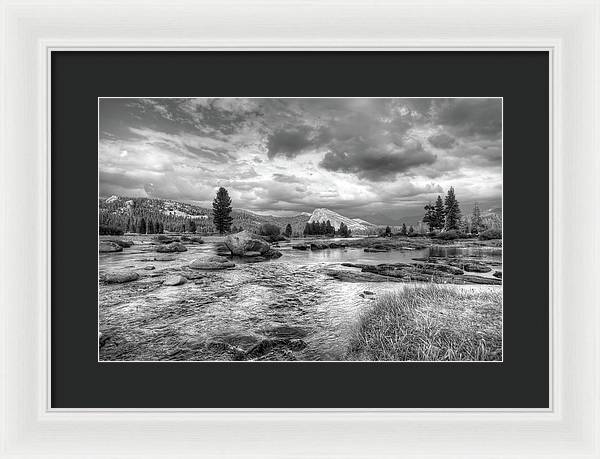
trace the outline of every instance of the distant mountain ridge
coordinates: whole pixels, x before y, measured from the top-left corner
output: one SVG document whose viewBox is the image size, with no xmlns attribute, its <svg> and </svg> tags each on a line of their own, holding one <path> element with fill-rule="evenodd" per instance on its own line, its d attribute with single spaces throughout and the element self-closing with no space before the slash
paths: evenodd
<svg viewBox="0 0 600 459">
<path fill-rule="evenodd" d="M 199 231 L 213 232 L 212 209 L 196 205 L 168 199 L 148 198 L 134 198 L 119 196 L 111 196 L 107 198 L 101 197 L 98 202 L 101 223 L 114 225 L 122 228 L 126 226 L 129 218 L 142 218 L 154 220 L 165 220 L 166 225 L 165 229 L 173 228 L 173 230 L 186 221 L 193 220 L 196 224 Z M 261 215 L 245 210 L 233 208 L 231 216 L 233 220 L 232 226 L 240 230 L 257 231 L 260 226 L 265 223 L 271 223 L 280 227 L 282 232 L 289 223 L 294 233 L 301 235 L 310 214 L 302 214 L 291 216 L 279 216 Z"/>
<path fill-rule="evenodd" d="M 163 220 L 166 225 L 165 229 L 173 228 L 175 232 L 178 226 L 190 220 L 195 222 L 199 232 L 212 232 L 212 209 L 196 205 L 168 199 L 148 198 L 134 198 L 118 196 L 111 196 L 107 198 L 99 198 L 99 216 L 102 224 L 113 224 L 120 227 L 126 227 L 130 219 L 143 217 L 147 219 Z M 290 223 L 294 235 L 299 236 L 303 234 L 306 223 L 321 222 L 329 221 L 337 230 L 342 222 L 356 235 L 376 234 L 386 225 L 378 225 L 359 218 L 351 218 L 327 208 L 316 208 L 312 213 L 302 212 L 296 215 L 288 216 L 261 215 L 247 210 L 233 208 L 231 215 L 235 229 L 242 230 L 257 231 L 262 224 L 269 223 L 279 226 L 283 232 L 286 226 Z M 482 219 L 487 226 L 497 228 L 502 226 L 502 207 L 495 207 L 481 211 Z M 415 215 L 401 218 L 409 226 L 425 226 L 422 222 L 422 216 Z M 399 225 L 390 225 L 394 231 L 398 230 Z M 470 221 L 470 212 L 464 216 Z"/>
</svg>

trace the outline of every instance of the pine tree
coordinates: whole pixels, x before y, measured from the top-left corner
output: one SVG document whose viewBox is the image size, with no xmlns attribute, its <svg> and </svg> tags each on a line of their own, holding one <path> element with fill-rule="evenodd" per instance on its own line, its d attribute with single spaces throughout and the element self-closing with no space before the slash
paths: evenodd
<svg viewBox="0 0 600 459">
<path fill-rule="evenodd" d="M 474 235 L 478 235 L 480 231 L 482 224 L 482 220 L 480 211 L 477 201 L 474 205 L 472 214 L 471 219 L 471 233 Z"/>
<path fill-rule="evenodd" d="M 139 222 L 138 229 L 138 233 L 142 234 L 146 234 L 146 222 L 144 218 L 142 217 Z"/>
<path fill-rule="evenodd" d="M 303 235 L 306 236 L 310 234 L 310 223 L 307 222 L 305 225 L 303 232 Z"/>
<path fill-rule="evenodd" d="M 291 238 L 292 234 L 292 228 L 291 224 L 288 223 L 285 229 L 285 235 L 289 238 Z"/>
<path fill-rule="evenodd" d="M 459 223 L 459 229 L 460 233 L 464 234 L 468 233 L 469 226 L 468 223 L 467 219 L 465 217 L 461 217 Z"/>
<path fill-rule="evenodd" d="M 446 217 L 445 222 L 445 230 L 459 230 L 459 225 L 461 213 L 460 212 L 459 203 L 456 198 L 453 187 L 450 187 L 446 196 L 444 204 L 445 206 L 445 213 Z"/>
<path fill-rule="evenodd" d="M 429 228 L 429 231 L 433 231 L 436 227 L 436 209 L 434 205 L 430 202 L 424 207 L 425 211 L 425 214 L 422 220 L 424 223 L 428 224 Z"/>
<path fill-rule="evenodd" d="M 434 228 L 439 229 L 443 229 L 445 225 L 445 221 L 446 213 L 443 202 L 441 196 L 438 195 L 435 206 L 435 219 L 434 224 L 435 222 Z"/>
<path fill-rule="evenodd" d="M 390 226 L 386 226 L 385 231 L 385 235 L 389 237 L 390 235 L 391 237 L 391 230 Z"/>
<path fill-rule="evenodd" d="M 154 224 L 152 220 L 149 220 L 147 224 L 147 233 L 150 234 L 154 234 Z"/>
<path fill-rule="evenodd" d="M 409 227 L 408 234 L 409 235 L 413 235 L 415 231 L 414 230 L 413 226 L 412 225 Z"/>
<path fill-rule="evenodd" d="M 196 224 L 194 220 L 190 220 L 189 223 L 189 232 L 192 233 L 196 233 Z"/>
<path fill-rule="evenodd" d="M 231 203 L 231 199 L 226 188 L 220 187 L 213 202 L 213 221 L 217 231 L 221 234 L 230 230 L 231 226 L 233 220 L 230 215 L 232 210 Z"/>
<path fill-rule="evenodd" d="M 330 220 L 327 220 L 326 223 L 326 234 L 329 235 L 333 235 L 335 231 L 333 226 L 331 224 Z"/>
<path fill-rule="evenodd" d="M 404 236 L 408 235 L 407 234 L 407 228 L 405 223 L 403 223 L 402 226 L 400 234 Z"/>
<path fill-rule="evenodd" d="M 349 237 L 349 230 L 347 226 L 342 222 L 341 221 L 340 226 L 338 231 L 338 235 L 345 238 Z"/>
</svg>

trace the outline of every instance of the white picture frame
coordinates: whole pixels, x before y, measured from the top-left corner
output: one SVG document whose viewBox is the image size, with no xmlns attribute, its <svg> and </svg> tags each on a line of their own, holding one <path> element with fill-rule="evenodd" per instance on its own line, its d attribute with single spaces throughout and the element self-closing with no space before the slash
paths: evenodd
<svg viewBox="0 0 600 459">
<path fill-rule="evenodd" d="M 600 216 L 592 210 L 600 198 L 600 2 L 593 0 L 527 0 L 522 2 L 459 0 L 425 0 L 414 2 L 230 0 L 206 1 L 28 0 L 0 1 L 1 96 L 0 101 L 0 203 L 0 296 L 2 351 L 0 355 L 0 457 L 302 457 L 533 457 L 600 458 L 600 282 Z M 550 55 L 550 235 L 550 357 L 551 404 L 549 409 L 453 410 L 64 410 L 49 407 L 50 205 L 49 57 L 52 50 L 547 50 Z"/>
</svg>

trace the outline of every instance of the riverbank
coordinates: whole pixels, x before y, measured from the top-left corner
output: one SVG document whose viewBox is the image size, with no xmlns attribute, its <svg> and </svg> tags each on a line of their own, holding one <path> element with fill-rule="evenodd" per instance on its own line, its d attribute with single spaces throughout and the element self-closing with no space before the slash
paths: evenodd
<svg viewBox="0 0 600 459">
<path fill-rule="evenodd" d="M 470 289 L 461 289 L 428 284 L 423 286 L 408 286 L 399 291 L 384 295 L 377 299 L 371 307 L 361 315 L 350 340 L 350 347 L 346 359 L 364 361 L 502 361 L 502 288 Z"/>
</svg>

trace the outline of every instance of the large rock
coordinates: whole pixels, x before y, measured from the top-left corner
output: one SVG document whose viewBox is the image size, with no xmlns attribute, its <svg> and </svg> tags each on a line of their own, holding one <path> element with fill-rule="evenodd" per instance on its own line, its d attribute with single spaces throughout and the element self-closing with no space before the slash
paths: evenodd
<svg viewBox="0 0 600 459">
<path fill-rule="evenodd" d="M 178 242 L 180 239 L 177 237 L 168 236 L 161 234 L 158 235 L 154 237 L 154 241 L 155 240 L 160 243 L 164 244 L 168 244 L 174 242 Z"/>
<path fill-rule="evenodd" d="M 139 273 L 132 271 L 122 271 L 118 272 L 110 272 L 105 274 L 100 278 L 106 283 L 122 283 L 134 281 L 139 279 Z"/>
<path fill-rule="evenodd" d="M 490 272 L 491 268 L 482 264 L 476 263 L 471 263 L 467 264 L 464 264 L 463 267 L 464 271 L 470 272 L 483 273 Z"/>
<path fill-rule="evenodd" d="M 188 281 L 187 280 L 186 278 L 180 275 L 171 275 L 173 276 L 168 276 L 164 282 L 163 281 L 163 285 L 172 286 L 176 286 L 184 284 Z"/>
<path fill-rule="evenodd" d="M 132 246 L 133 245 L 133 241 L 129 240 L 113 239 L 112 239 L 109 241 L 117 244 L 123 248 L 128 248 Z"/>
<path fill-rule="evenodd" d="M 261 255 L 270 251 L 271 247 L 269 243 L 259 238 L 255 235 L 246 231 L 243 231 L 238 233 L 228 235 L 225 239 L 224 243 L 230 251 L 232 255 L 239 256 L 244 256 L 246 252 L 259 252 Z"/>
<path fill-rule="evenodd" d="M 275 350 L 287 350 L 289 353 L 286 360 L 292 360 L 293 355 L 291 351 L 302 351 L 307 345 L 305 341 L 301 339 L 275 338 L 268 338 L 259 342 L 248 350 L 245 355 L 245 359 L 256 359 Z"/>
<path fill-rule="evenodd" d="M 101 241 L 99 244 L 99 253 L 121 252 L 124 249 L 120 245 L 114 242 L 110 241 Z"/>
<path fill-rule="evenodd" d="M 250 257 L 254 257 L 256 262 L 261 259 L 257 257 L 270 258 L 278 258 L 282 256 L 281 252 L 272 249 L 271 245 L 259 237 L 246 231 L 243 231 L 239 233 L 228 235 L 224 242 L 225 245 L 232 255 L 237 256 Z"/>
<path fill-rule="evenodd" d="M 183 252 L 187 251 L 187 249 L 183 243 L 179 242 L 173 242 L 167 244 L 161 245 L 157 247 L 156 251 L 160 253 L 166 253 Z"/>
<path fill-rule="evenodd" d="M 282 256 L 282 253 L 279 251 L 272 249 L 270 249 L 270 250 L 264 253 L 263 254 L 262 256 L 266 258 L 278 258 Z"/>
<path fill-rule="evenodd" d="M 213 270 L 232 268 L 236 265 L 226 258 L 216 255 L 206 255 L 193 261 L 189 266 L 192 269 Z"/>
<path fill-rule="evenodd" d="M 368 247 L 364 249 L 364 252 L 370 252 L 374 253 L 385 252 L 389 252 L 390 250 L 390 248 L 384 247 Z"/>
</svg>

